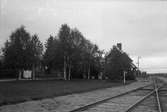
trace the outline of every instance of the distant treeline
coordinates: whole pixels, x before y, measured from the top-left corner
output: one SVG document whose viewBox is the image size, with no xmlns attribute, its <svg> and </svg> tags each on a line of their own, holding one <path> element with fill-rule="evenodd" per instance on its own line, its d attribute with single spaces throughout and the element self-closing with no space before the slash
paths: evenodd
<svg viewBox="0 0 167 112">
<path fill-rule="evenodd" d="M 24 70 L 32 70 L 33 78 L 38 71 L 42 71 L 39 73 L 49 74 L 53 73 L 60 74 L 65 80 L 69 80 L 72 78 L 85 78 L 89 79 L 93 77 L 94 78 L 105 78 L 113 80 L 117 79 L 118 80 L 123 80 L 123 73 L 126 73 L 128 79 L 135 79 L 134 74 L 136 70 L 132 63 L 132 61 L 126 53 L 121 50 L 118 46 L 114 46 L 111 50 L 105 53 L 104 50 L 100 50 L 98 46 L 89 40 L 85 38 L 81 32 L 77 28 L 71 29 L 67 24 L 63 24 L 59 30 L 58 34 L 55 36 L 50 35 L 50 36 L 47 40 L 44 45 L 42 43 L 39 38 L 37 34 L 32 35 L 28 32 L 26 30 L 24 26 L 18 27 L 15 31 L 11 33 L 10 38 L 4 43 L 4 47 L 2 49 L 3 54 L 0 63 L 0 67 L 1 73 L 4 72 L 3 74 L 13 70 L 15 75 L 14 76 L 18 77 L 22 74 Z M 12 73 L 8 73 L 9 77 Z"/>
</svg>

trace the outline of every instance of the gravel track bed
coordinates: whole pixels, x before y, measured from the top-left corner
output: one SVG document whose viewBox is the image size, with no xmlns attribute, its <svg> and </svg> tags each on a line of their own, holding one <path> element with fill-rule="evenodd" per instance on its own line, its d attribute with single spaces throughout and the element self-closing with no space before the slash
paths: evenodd
<svg viewBox="0 0 167 112">
<path fill-rule="evenodd" d="M 165 84 L 159 91 L 160 102 L 161 104 L 162 112 L 166 112 L 167 110 L 167 78 L 161 77 L 157 77 L 159 80 L 164 82 Z"/>
<path fill-rule="evenodd" d="M 166 86 L 162 88 L 159 92 L 160 99 L 162 110 L 162 112 L 166 112 L 167 110 L 167 87 Z"/>
<path fill-rule="evenodd" d="M 155 94 L 153 95 L 152 95 L 148 98 L 146 99 L 134 108 L 131 112 L 158 112 L 158 110 L 156 98 Z"/>
<path fill-rule="evenodd" d="M 97 105 L 94 107 L 87 109 L 89 110 L 81 111 L 84 112 L 125 112 L 126 108 L 127 109 L 138 100 L 142 98 L 144 96 L 150 92 L 151 91 L 145 90 L 139 90 L 137 91 L 132 93 L 116 98 L 113 99 L 101 104 Z M 147 112 L 146 110 L 145 112 Z M 152 112 L 154 112 L 153 110 Z"/>
</svg>

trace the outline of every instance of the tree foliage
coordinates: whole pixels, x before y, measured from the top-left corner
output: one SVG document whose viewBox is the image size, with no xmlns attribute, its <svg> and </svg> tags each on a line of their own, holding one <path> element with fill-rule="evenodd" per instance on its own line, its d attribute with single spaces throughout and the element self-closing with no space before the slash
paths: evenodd
<svg viewBox="0 0 167 112">
<path fill-rule="evenodd" d="M 60 29 L 57 37 L 51 37 L 47 40 L 46 45 L 46 51 L 44 55 L 44 57 L 45 63 L 48 69 L 49 70 L 54 69 L 58 69 L 63 71 L 64 73 L 64 79 L 70 79 L 73 77 L 77 78 L 81 77 L 85 77 L 89 78 L 91 73 L 93 73 L 96 69 L 98 75 L 99 70 L 96 66 L 100 67 L 97 64 L 100 59 L 100 56 L 102 56 L 97 54 L 101 53 L 97 45 L 96 45 L 92 43 L 83 36 L 81 32 L 77 29 L 71 29 L 67 24 L 63 24 Z"/>
<path fill-rule="evenodd" d="M 32 69 L 33 64 L 37 64 L 39 62 L 41 55 L 42 57 L 43 46 L 39 39 L 37 35 L 32 36 L 25 30 L 24 26 L 21 26 L 21 27 L 15 30 L 10 36 L 9 40 L 7 40 L 3 49 L 4 61 L 6 67 L 8 68 L 20 70 L 27 69 Z"/>
</svg>

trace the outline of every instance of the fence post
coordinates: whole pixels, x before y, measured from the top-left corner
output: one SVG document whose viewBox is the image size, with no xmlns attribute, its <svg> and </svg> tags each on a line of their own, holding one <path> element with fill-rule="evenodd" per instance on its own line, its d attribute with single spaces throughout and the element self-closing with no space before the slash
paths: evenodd
<svg viewBox="0 0 167 112">
<path fill-rule="evenodd" d="M 126 71 L 124 71 L 123 74 L 124 80 L 123 78 L 124 85 L 126 82 Z"/>
</svg>

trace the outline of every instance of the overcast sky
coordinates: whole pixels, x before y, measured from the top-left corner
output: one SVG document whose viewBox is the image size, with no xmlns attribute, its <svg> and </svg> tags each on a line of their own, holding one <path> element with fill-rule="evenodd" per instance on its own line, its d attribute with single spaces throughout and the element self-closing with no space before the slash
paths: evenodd
<svg viewBox="0 0 167 112">
<path fill-rule="evenodd" d="M 99 0 L 61 0 L 0 0 L 0 47 L 2 47 L 4 43 L 9 37 L 12 31 L 24 24 L 27 31 L 33 34 L 35 33 L 39 35 L 41 41 L 45 42 L 49 35 L 57 35 L 59 29 L 62 24 L 66 23 L 72 28 L 76 27 L 80 30 L 87 39 L 89 39 L 95 43 L 98 44 L 101 49 L 109 50 L 112 46 L 118 42 L 121 42 L 123 45 L 123 50 L 129 54 L 133 59 L 136 65 L 138 55 L 141 56 L 140 62 L 140 66 L 142 70 L 149 72 L 167 72 L 167 1 L 149 0 L 143 0 L 139 2 L 139 0 L 131 1 L 133 0 Z"/>
</svg>

